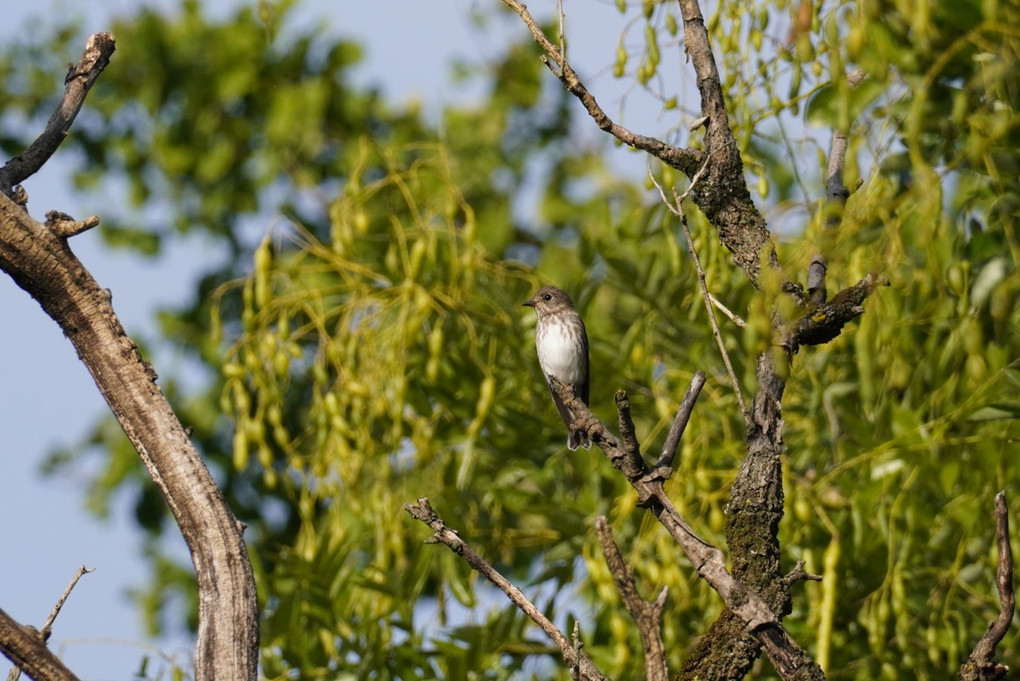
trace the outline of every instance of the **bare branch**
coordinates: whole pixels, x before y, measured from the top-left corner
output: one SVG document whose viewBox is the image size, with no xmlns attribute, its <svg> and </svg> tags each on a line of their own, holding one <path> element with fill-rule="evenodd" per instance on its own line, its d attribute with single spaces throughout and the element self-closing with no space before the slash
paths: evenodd
<svg viewBox="0 0 1020 681">
<path fill-rule="evenodd" d="M 51 635 L 52 627 L 64 604 L 77 583 L 83 575 L 95 571 L 86 568 L 82 564 L 78 569 L 68 585 L 55 604 L 48 616 L 42 628 L 38 633 L 44 642 L 48 641 Z M 16 665 L 11 670 L 7 677 L 7 681 L 18 681 L 21 675 L 22 669 Z M 7 649 L 8 641 L 4 641 L 0 644 L 0 648 Z M 34 629 L 28 629 L 34 633 Z"/>
<path fill-rule="evenodd" d="M 52 154 L 66 134 L 87 93 L 107 63 L 115 45 L 113 34 L 103 33 L 90 36 L 82 60 L 68 72 L 61 107 L 52 115 L 45 131 L 28 150 L 0 171 L 0 268 L 36 300 L 70 340 L 167 503 L 191 552 L 198 584 L 199 620 L 194 672 L 197 680 L 216 679 L 255 680 L 257 672 L 259 629 L 256 590 L 250 561 L 242 537 L 243 526 L 234 517 L 211 475 L 158 385 L 150 365 L 141 356 L 137 346 L 126 334 L 111 305 L 109 296 L 71 251 L 65 236 L 78 227 L 50 229 L 32 219 L 22 207 L 8 197 L 13 184 L 36 172 Z M 53 223 L 62 222 L 59 213 Z"/>
<path fill-rule="evenodd" d="M 762 596 L 739 581 L 727 569 L 723 553 L 697 535 L 670 501 L 664 491 L 662 478 L 654 471 L 650 472 L 642 465 L 643 474 L 636 478 L 626 476 L 638 495 L 640 506 L 647 508 L 666 529 L 681 548 L 696 571 L 721 597 L 726 605 L 744 624 L 744 631 L 755 637 L 784 679 L 824 679 L 820 668 L 792 639 L 783 627 L 777 615 Z M 551 386 L 575 416 L 577 424 L 582 424 L 594 443 L 604 452 L 614 466 L 622 471 L 629 460 L 625 449 L 605 426 L 569 388 L 556 381 L 550 381 Z M 616 403 L 626 402 L 626 394 L 619 390 Z"/>
<path fill-rule="evenodd" d="M 834 130 L 826 173 L 826 196 L 828 204 L 825 231 L 836 228 L 840 222 L 843 207 L 850 193 L 843 181 L 843 174 L 848 143 L 848 130 Z M 807 279 L 808 297 L 816 304 L 823 304 L 827 299 L 826 283 L 827 259 L 823 252 L 817 252 L 809 266 Z M 861 69 L 854 69 L 846 78 L 849 87 L 854 88 L 867 77 Z M 824 233 L 822 240 L 824 244 L 829 238 Z"/>
<path fill-rule="evenodd" d="M 659 461 L 655 465 L 652 471 L 671 471 L 675 455 L 681 439 L 691 415 L 698 396 L 705 383 L 706 378 L 703 371 L 697 370 L 682 401 L 663 445 Z"/>
<path fill-rule="evenodd" d="M 53 154 L 66 137 L 89 91 L 108 64 L 115 49 L 115 37 L 110 33 L 96 33 L 88 38 L 82 57 L 77 64 L 71 66 L 65 78 L 65 91 L 57 108 L 51 116 L 42 134 L 20 155 L 10 160 L 0 171 L 0 192 L 13 199 L 15 186 L 37 172 Z"/>
<path fill-rule="evenodd" d="M 823 581 L 823 577 L 819 575 L 809 573 L 804 569 L 805 564 L 805 560 L 798 560 L 795 564 L 794 568 L 783 578 L 784 582 L 789 586 L 799 581 Z"/>
<path fill-rule="evenodd" d="M 708 292 L 708 297 L 710 301 L 715 307 L 740 328 L 747 328 L 747 323 L 742 318 L 736 315 L 730 310 L 710 292 Z"/>
<path fill-rule="evenodd" d="M 21 625 L 13 619 L 4 611 L 0 609 L 0 651 L 18 668 L 22 670 L 35 681 L 78 681 L 78 677 L 65 666 L 55 654 L 50 651 L 42 634 L 34 628 Z"/>
<path fill-rule="evenodd" d="M 624 391 L 620 390 L 615 395 L 615 400 L 618 412 L 618 421 L 623 441 L 623 466 L 621 470 L 629 479 L 641 476 L 645 471 L 645 466 L 640 451 L 640 446 L 637 440 L 634 423 L 631 415 L 629 399 Z"/>
<path fill-rule="evenodd" d="M 522 592 L 480 556 L 451 529 L 445 523 L 438 515 L 427 498 L 418 498 L 416 504 L 405 504 L 404 509 L 414 518 L 430 527 L 435 532 L 425 543 L 442 543 L 467 562 L 469 566 L 503 591 L 512 602 L 545 632 L 560 650 L 568 668 L 577 670 L 579 679 L 599 681 L 606 681 L 589 657 L 562 632 L 535 606 L 526 598 Z"/>
<path fill-rule="evenodd" d="M 665 163 L 688 174 L 695 172 L 702 162 L 703 154 L 700 150 L 675 147 L 655 138 L 637 134 L 613 122 L 582 83 L 564 56 L 563 52 L 555 46 L 545 34 L 524 3 L 517 0 L 503 0 L 508 7 L 518 14 L 530 31 L 535 41 L 545 53 L 545 62 L 550 69 L 563 84 L 581 103 L 599 128 L 609 133 L 626 145 L 648 152 Z M 562 23 L 560 30 L 562 37 Z"/>
<path fill-rule="evenodd" d="M 89 569 L 81 565 L 55 604 L 48 616 L 41 631 L 44 640 L 48 640 L 51 634 L 52 627 L 64 604 L 81 577 L 94 571 L 94 569 Z"/>
<path fill-rule="evenodd" d="M 613 537 L 611 528 L 605 516 L 599 516 L 596 520 L 596 527 L 605 560 L 626 608 L 636 623 L 644 647 L 646 678 L 650 681 L 667 681 L 669 677 L 661 631 L 661 619 L 668 591 L 665 586 L 654 602 L 645 601 L 638 593 L 632 571 L 625 561 Z"/>
<path fill-rule="evenodd" d="M 962 681 L 996 681 L 1007 677 L 1010 668 L 994 660 L 995 649 L 1008 631 L 1015 609 L 1015 597 L 1013 587 L 1013 559 L 1009 536 L 1009 524 L 1008 509 L 1004 491 L 1000 491 L 995 498 L 996 537 L 998 552 L 998 564 L 996 576 L 996 583 L 1000 604 L 1000 611 L 996 620 L 990 624 L 984 636 L 980 639 L 966 662 L 962 665 L 958 678 Z"/>
<path fill-rule="evenodd" d="M 848 130 L 836 130 L 833 134 L 826 174 L 826 198 L 830 200 L 841 200 L 845 202 L 849 195 L 849 191 L 843 182 L 843 173 L 845 166 L 845 158 L 848 147 Z M 847 83 L 850 88 L 854 88 L 868 76 L 861 69 L 855 68 L 846 78 Z"/>
<path fill-rule="evenodd" d="M 193 556 L 199 592 L 199 627 L 196 654 L 196 678 L 255 679 L 257 667 L 258 617 L 254 579 L 239 525 L 208 470 L 153 377 L 151 366 L 143 360 L 135 343 L 127 336 L 111 305 L 109 293 L 101 287 L 69 249 L 68 242 L 34 220 L 4 195 L 0 195 L 0 268 L 33 297 L 58 324 L 77 351 L 167 503 Z"/>
</svg>

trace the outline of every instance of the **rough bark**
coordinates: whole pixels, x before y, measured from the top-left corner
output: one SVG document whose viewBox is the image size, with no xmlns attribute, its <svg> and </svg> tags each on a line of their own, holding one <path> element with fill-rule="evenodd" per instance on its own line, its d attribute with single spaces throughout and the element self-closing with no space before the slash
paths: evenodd
<svg viewBox="0 0 1020 681">
<path fill-rule="evenodd" d="M 258 620 L 254 581 L 242 535 L 242 529 L 157 384 L 151 366 L 141 358 L 136 345 L 125 333 L 111 306 L 111 294 L 100 286 L 69 249 L 68 243 L 34 220 L 6 196 L 0 195 L 0 267 L 31 295 L 57 323 L 73 345 L 166 500 L 192 553 L 198 583 L 200 614 L 195 663 L 197 679 L 255 679 L 258 642 Z"/>
<path fill-rule="evenodd" d="M 93 217 L 79 223 L 62 213 L 51 213 L 47 226 L 37 222 L 24 210 L 25 192 L 15 185 L 37 171 L 65 137 L 89 89 L 109 61 L 116 42 L 110 33 L 91 35 L 81 60 L 68 71 L 63 98 L 40 137 L 22 154 L 0 169 L 0 268 L 36 300 L 70 340 L 173 513 L 191 553 L 197 577 L 199 600 L 199 624 L 195 658 L 196 680 L 231 679 L 246 681 L 256 679 L 258 651 L 258 614 L 253 572 L 242 537 L 243 526 L 237 521 L 158 385 L 155 372 L 142 358 L 135 343 L 125 333 L 111 305 L 111 293 L 101 287 L 71 251 L 65 238 L 98 223 Z M 28 629 L 4 619 L 0 628 L 0 650 L 37 679 L 74 679 L 42 645 L 27 660 L 23 653 L 31 639 Z"/>
<path fill-rule="evenodd" d="M 4 611 L 0 609 L 0 649 L 10 661 L 35 681 L 79 681 L 77 677 L 47 648 L 45 637 L 36 629 L 19 624 Z"/>
</svg>

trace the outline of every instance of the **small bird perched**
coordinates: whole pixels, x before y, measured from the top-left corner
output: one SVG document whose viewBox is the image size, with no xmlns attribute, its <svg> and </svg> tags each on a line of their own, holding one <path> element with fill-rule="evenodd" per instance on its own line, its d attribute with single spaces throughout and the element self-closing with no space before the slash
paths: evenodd
<svg viewBox="0 0 1020 681">
<path fill-rule="evenodd" d="M 536 329 L 536 349 L 540 365 L 556 407 L 568 430 L 567 446 L 572 451 L 581 446 L 588 448 L 592 445 L 588 433 L 582 430 L 570 430 L 573 418 L 569 410 L 549 383 L 549 378 L 554 377 L 561 383 L 572 388 L 575 394 L 588 406 L 590 385 L 589 348 L 585 327 L 582 318 L 574 308 L 573 301 L 564 291 L 552 286 L 542 287 L 525 305 L 534 308 L 538 317 Z"/>
</svg>

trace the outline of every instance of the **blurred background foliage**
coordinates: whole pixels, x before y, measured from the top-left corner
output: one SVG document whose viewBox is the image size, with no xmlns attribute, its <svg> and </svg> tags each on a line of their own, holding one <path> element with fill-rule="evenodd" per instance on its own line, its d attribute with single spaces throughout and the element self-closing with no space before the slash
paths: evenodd
<svg viewBox="0 0 1020 681">
<path fill-rule="evenodd" d="M 673 668 L 721 605 L 596 451 L 568 453 L 532 352 L 533 317 L 519 306 L 538 285 L 554 282 L 571 292 L 586 318 L 592 345 L 594 411 L 612 422 L 614 390 L 629 390 L 645 452 L 658 448 L 691 375 L 700 367 L 710 378 L 682 446 L 679 469 L 667 490 L 698 532 L 719 544 L 728 485 L 742 457 L 742 425 L 698 296 L 696 277 L 677 229 L 645 179 L 615 167 L 611 144 L 582 144 L 574 130 L 592 124 L 541 65 L 525 31 L 494 61 L 467 70 L 486 85 L 483 102 L 444 109 L 436 121 L 349 82 L 360 55 L 357 40 L 288 27 L 293 2 L 257 4 L 215 21 L 194 1 L 168 14 L 143 9 L 112 26 L 119 48 L 71 136 L 83 189 L 117 188 L 125 199 L 102 218 L 108 243 L 154 256 L 177 234 L 199 231 L 228 257 L 196 283 L 192 305 L 160 312 L 160 342 L 182 347 L 205 385 L 187 390 L 166 374 L 160 380 L 248 530 L 264 613 L 262 666 L 266 678 L 568 678 L 541 635 L 447 550 L 421 544 L 428 532 L 400 510 L 403 503 L 427 495 L 448 523 L 561 623 L 580 619 L 588 651 L 610 677 L 638 678 L 642 669 L 639 640 L 616 594 L 591 531 L 596 514 L 608 515 L 647 595 L 671 588 L 664 626 Z M 1018 338 L 1020 171 L 1017 5 L 993 0 L 796 2 L 705 5 L 746 170 L 778 240 L 786 277 L 799 281 L 818 247 L 828 255 L 830 292 L 878 270 L 893 282 L 866 302 L 867 313 L 828 346 L 803 349 L 794 362 L 785 398 L 787 515 L 781 530 L 785 555 L 826 579 L 798 587 L 788 627 L 835 679 L 938 679 L 954 672 L 995 613 L 992 495 L 1004 487 L 1017 510 Z M 153 580 L 135 595 L 151 630 L 185 624 L 170 606 L 194 602 L 191 569 L 164 549 L 169 515 L 116 426 L 104 420 L 80 446 L 52 455 L 50 469 L 98 469 L 87 491 L 88 508 L 102 515 L 112 494 L 134 495 L 138 523 L 148 531 Z M 604 50 L 613 73 L 663 110 L 661 136 L 686 145 L 697 99 L 670 70 L 684 65 L 676 3 L 620 0 L 620 42 Z M 12 156 L 53 102 L 53 76 L 82 39 L 73 27 L 54 24 L 51 39 L 4 46 L 0 58 L 6 125 L 0 146 Z M 753 357 L 771 342 L 761 323 L 774 301 L 750 288 L 699 213 L 690 209 L 694 237 L 714 296 L 752 322 L 746 330 L 724 323 L 725 342 L 748 394 L 753 391 Z M 832 127 L 850 130 L 846 183 L 854 189 L 836 234 L 824 231 L 824 169 Z M 1006 664 L 1020 665 L 1016 628 L 999 649 Z M 657 181 L 682 187 L 686 179 L 655 166 Z M 516 22 L 493 6 L 479 20 Z M 856 66 L 869 78 L 852 88 L 845 75 Z M 583 8 L 568 7 L 567 22 L 584 22 Z M 768 664 L 760 662 L 755 678 L 773 678 Z"/>
</svg>

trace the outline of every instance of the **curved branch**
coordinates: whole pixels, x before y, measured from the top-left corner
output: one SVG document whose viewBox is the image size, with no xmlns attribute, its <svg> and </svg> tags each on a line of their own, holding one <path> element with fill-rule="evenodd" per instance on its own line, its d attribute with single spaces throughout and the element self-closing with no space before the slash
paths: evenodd
<svg viewBox="0 0 1020 681">
<path fill-rule="evenodd" d="M 71 341 L 171 509 L 190 550 L 195 567 L 199 594 L 199 625 L 195 664 L 197 679 L 252 679 L 256 677 L 258 634 L 257 604 L 253 575 L 241 533 L 243 529 L 230 510 L 205 465 L 157 384 L 151 366 L 143 360 L 135 344 L 125 333 L 111 305 L 109 293 L 102 288 L 69 249 L 67 242 L 28 216 L 22 208 L 0 194 L 0 267 L 38 302 Z"/>
<path fill-rule="evenodd" d="M 60 213 L 51 214 L 51 229 L 33 220 L 21 206 L 8 197 L 9 186 L 36 172 L 62 142 L 89 89 L 107 64 L 115 46 L 113 34 L 101 33 L 89 37 L 82 60 L 67 73 L 64 97 L 42 135 L 22 154 L 0 170 L 0 237 L 0 268 L 31 295 L 60 327 L 73 345 L 171 510 L 189 548 L 195 568 L 199 599 L 199 623 L 195 657 L 195 679 L 234 679 L 245 681 L 256 679 L 259 638 L 257 600 L 252 569 L 242 537 L 242 529 L 155 380 L 155 373 L 124 331 L 110 303 L 110 293 L 102 288 L 69 249 L 66 237 L 99 222 L 94 217 L 77 224 Z"/>
</svg>

